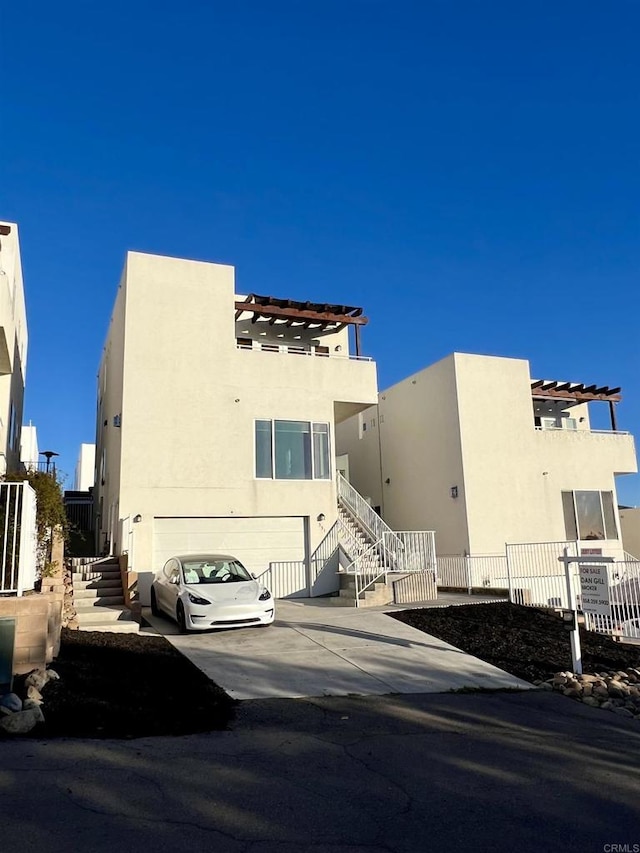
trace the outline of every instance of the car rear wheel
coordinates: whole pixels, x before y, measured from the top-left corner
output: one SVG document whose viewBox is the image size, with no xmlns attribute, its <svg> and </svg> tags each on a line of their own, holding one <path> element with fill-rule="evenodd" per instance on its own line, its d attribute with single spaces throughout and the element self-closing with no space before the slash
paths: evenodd
<svg viewBox="0 0 640 853">
<path fill-rule="evenodd" d="M 184 608 L 182 602 L 178 601 L 176 609 L 176 619 L 180 633 L 185 635 L 188 631 L 187 629 L 186 618 Z"/>
<path fill-rule="evenodd" d="M 153 616 L 161 616 L 160 611 L 158 607 L 156 594 L 154 589 L 151 588 L 150 598 L 151 602 L 151 611 Z"/>
</svg>

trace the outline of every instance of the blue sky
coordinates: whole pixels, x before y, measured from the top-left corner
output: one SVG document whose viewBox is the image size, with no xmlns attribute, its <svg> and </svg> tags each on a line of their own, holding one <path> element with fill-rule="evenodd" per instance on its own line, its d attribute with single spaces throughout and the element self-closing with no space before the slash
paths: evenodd
<svg viewBox="0 0 640 853">
<path fill-rule="evenodd" d="M 640 268 L 640 5 L 636 1 L 539 3 L 376 0 L 254 0 L 250 2 L 112 0 L 108 5 L 70 0 L 59 4 L 35 2 L 5 5 L 0 20 L 0 65 L 3 81 L 0 114 L 0 217 L 20 224 L 30 337 L 25 416 L 37 425 L 41 447 L 57 450 L 70 487 L 79 443 L 94 441 L 95 375 L 126 249 L 220 261 L 236 265 L 238 290 L 364 306 L 370 322 L 363 335 L 364 350 L 378 361 L 381 388 L 456 350 L 529 358 L 534 376 L 623 386 L 618 425 L 640 436 L 638 272 Z M 619 478 L 619 499 L 640 505 L 640 477 Z"/>
</svg>

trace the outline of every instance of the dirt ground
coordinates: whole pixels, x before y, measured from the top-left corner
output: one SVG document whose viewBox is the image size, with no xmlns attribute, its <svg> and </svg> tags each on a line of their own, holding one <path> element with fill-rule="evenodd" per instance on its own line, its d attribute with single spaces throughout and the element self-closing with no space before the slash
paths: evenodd
<svg viewBox="0 0 640 853">
<path fill-rule="evenodd" d="M 548 679 L 556 672 L 572 669 L 569 633 L 564 629 L 561 618 L 555 613 L 507 603 L 493 604 L 474 604 L 448 607 L 410 610 L 394 613 L 393 617 L 445 641 L 524 680 Z M 590 673 L 640 666 L 640 646 L 621 644 L 605 636 L 580 630 L 584 673 Z"/>
<path fill-rule="evenodd" d="M 50 667 L 60 675 L 60 680 L 48 682 L 42 692 L 45 721 L 32 730 L 31 736 L 41 738 L 61 737 L 126 738 L 161 735 L 180 735 L 226 728 L 234 709 L 235 701 L 161 637 L 125 634 L 62 630 L 60 654 Z M 14 691 L 24 699 L 24 678 L 15 678 Z"/>
</svg>

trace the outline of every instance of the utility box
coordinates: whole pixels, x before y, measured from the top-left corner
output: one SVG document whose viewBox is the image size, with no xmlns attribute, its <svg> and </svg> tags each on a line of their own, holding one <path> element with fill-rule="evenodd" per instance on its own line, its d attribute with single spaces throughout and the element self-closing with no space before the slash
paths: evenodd
<svg viewBox="0 0 640 853">
<path fill-rule="evenodd" d="M 15 636 L 16 620 L 13 618 L 0 618 L 0 695 L 11 692 L 13 681 L 13 665 Z"/>
</svg>

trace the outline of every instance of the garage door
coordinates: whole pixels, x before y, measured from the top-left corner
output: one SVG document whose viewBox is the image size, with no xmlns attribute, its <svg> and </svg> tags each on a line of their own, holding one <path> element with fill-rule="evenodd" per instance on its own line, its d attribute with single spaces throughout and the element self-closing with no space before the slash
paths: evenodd
<svg viewBox="0 0 640 853">
<path fill-rule="evenodd" d="M 305 552 L 304 519 L 300 517 L 263 517 L 241 518 L 191 517 L 156 517 L 154 521 L 154 570 L 160 569 L 169 558 L 177 554 L 214 552 L 230 554 L 237 557 L 254 574 L 259 575 L 266 571 L 271 563 L 282 563 L 281 567 L 275 566 L 266 578 L 275 597 L 292 597 L 308 595 L 308 581 L 304 564 Z"/>
</svg>

